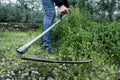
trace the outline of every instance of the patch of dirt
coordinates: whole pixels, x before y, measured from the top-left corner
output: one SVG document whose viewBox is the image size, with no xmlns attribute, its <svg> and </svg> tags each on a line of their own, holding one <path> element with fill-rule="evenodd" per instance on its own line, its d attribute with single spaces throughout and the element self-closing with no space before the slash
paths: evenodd
<svg viewBox="0 0 120 80">
<path fill-rule="evenodd" d="M 4 31 L 7 31 L 5 30 L 10 31 L 22 31 L 23 32 L 31 30 L 35 31 L 36 30 L 40 27 L 38 26 L 42 26 L 38 23 L 33 24 L 27 23 L 0 23 L 0 29 Z"/>
</svg>

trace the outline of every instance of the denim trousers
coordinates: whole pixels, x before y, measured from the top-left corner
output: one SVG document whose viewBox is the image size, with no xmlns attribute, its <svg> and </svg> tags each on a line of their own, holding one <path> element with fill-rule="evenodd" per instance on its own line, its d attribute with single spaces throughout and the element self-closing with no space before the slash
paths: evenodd
<svg viewBox="0 0 120 80">
<path fill-rule="evenodd" d="M 55 14 L 56 14 L 53 0 L 41 0 L 43 8 L 45 12 L 43 24 L 43 30 L 45 30 L 50 27 L 53 23 L 54 17 L 55 19 Z M 52 45 L 51 42 L 51 31 L 50 31 L 44 35 L 43 38 L 43 46 L 51 46 Z"/>
</svg>

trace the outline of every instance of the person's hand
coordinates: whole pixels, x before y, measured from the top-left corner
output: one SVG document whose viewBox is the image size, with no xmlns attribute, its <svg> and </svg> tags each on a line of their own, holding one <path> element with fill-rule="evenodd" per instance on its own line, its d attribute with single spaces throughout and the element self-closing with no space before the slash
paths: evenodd
<svg viewBox="0 0 120 80">
<path fill-rule="evenodd" d="M 70 8 L 65 7 L 64 5 L 63 5 L 59 7 L 60 11 L 60 12 L 62 15 L 71 13 L 71 12 Z"/>
</svg>

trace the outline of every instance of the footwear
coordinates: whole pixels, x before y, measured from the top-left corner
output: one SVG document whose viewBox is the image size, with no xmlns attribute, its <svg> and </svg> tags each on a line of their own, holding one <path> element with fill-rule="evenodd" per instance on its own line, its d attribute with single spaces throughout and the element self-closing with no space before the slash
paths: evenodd
<svg viewBox="0 0 120 80">
<path fill-rule="evenodd" d="M 51 54 L 53 53 L 57 53 L 58 52 L 57 49 L 56 49 L 51 46 L 43 46 L 42 49 L 47 52 Z"/>
</svg>

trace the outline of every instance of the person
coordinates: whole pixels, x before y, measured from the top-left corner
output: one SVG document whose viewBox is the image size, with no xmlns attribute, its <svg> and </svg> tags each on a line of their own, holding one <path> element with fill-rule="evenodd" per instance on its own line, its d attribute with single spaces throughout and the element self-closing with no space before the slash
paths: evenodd
<svg viewBox="0 0 120 80">
<path fill-rule="evenodd" d="M 43 24 L 43 30 L 45 30 L 50 27 L 53 23 L 53 21 L 55 17 L 56 11 L 55 13 L 55 8 L 54 3 L 55 3 L 57 7 L 58 5 L 61 14 L 63 14 L 61 15 L 67 14 L 71 12 L 69 6 L 68 1 L 66 0 L 41 0 L 42 5 L 45 12 Z M 54 52 L 54 48 L 52 47 L 51 40 L 51 31 L 50 31 L 44 35 L 43 38 L 43 47 L 42 45 L 43 50 L 48 52 L 49 53 L 53 53 Z"/>
</svg>

